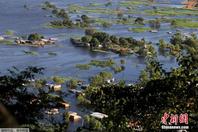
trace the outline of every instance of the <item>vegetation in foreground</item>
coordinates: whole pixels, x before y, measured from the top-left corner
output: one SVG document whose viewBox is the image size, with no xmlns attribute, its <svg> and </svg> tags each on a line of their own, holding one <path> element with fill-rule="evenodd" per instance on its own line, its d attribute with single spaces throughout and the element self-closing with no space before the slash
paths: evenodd
<svg viewBox="0 0 198 132">
<path fill-rule="evenodd" d="M 65 130 L 68 126 L 68 122 L 57 123 L 52 121 L 53 122 L 44 123 L 40 121 L 45 118 L 44 117 L 44 111 L 49 108 L 53 108 L 54 106 L 58 106 L 58 102 L 63 101 L 63 99 L 57 96 L 52 96 L 42 88 L 38 89 L 29 85 L 30 81 L 34 79 L 38 74 L 42 74 L 43 68 L 29 67 L 24 70 L 25 71 L 20 71 L 14 67 L 13 69 L 9 70 L 10 74 L 11 75 L 1 75 L 0 78 L 0 91 L 1 89 L 0 98 L 0 103 L 1 101 L 0 108 L 0 113 L 1 121 L 0 126 L 5 128 L 6 127 L 26 127 L 30 128 L 31 131 L 47 131 L 45 132 L 52 131 L 60 131 Z M 36 90 L 37 94 L 34 93 Z"/>
</svg>

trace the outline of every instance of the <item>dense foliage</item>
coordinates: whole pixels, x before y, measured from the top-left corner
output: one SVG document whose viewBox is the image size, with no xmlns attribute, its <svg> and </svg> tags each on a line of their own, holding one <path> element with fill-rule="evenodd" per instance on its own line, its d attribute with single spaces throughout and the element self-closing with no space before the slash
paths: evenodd
<svg viewBox="0 0 198 132">
<path fill-rule="evenodd" d="M 70 17 L 68 13 L 65 9 L 60 9 L 58 8 L 53 4 L 49 2 L 45 2 L 43 6 L 43 9 L 50 10 L 51 10 L 52 14 L 61 19 L 59 20 L 55 20 L 50 22 L 51 26 L 54 27 L 62 27 L 73 28 L 75 27 L 80 28 L 89 27 L 91 23 L 91 19 L 86 15 L 80 15 L 82 16 L 78 19 L 74 20 L 73 21 Z"/>
<path fill-rule="evenodd" d="M 32 33 L 34 34 L 30 34 L 28 37 L 28 40 L 34 41 L 43 39 L 45 37 L 37 33 Z"/>
<path fill-rule="evenodd" d="M 98 32 L 93 30 L 87 29 L 85 32 L 86 35 L 80 38 L 82 39 L 78 40 L 80 39 L 73 39 L 72 37 L 71 42 L 74 44 L 78 46 L 79 45 L 77 44 L 82 45 L 83 42 L 85 47 L 87 47 L 87 44 L 91 45 L 89 46 L 91 50 L 98 49 L 108 51 L 108 50 L 119 54 L 122 55 L 126 55 L 135 53 L 141 56 L 155 56 L 156 54 L 155 50 L 151 43 L 150 42 L 146 42 L 144 39 L 140 40 L 137 40 L 130 37 L 120 37 L 103 32 Z"/>
<path fill-rule="evenodd" d="M 161 64 L 154 58 L 148 58 L 147 62 L 147 66 L 145 70 L 141 73 L 139 82 L 131 86 L 126 86 L 124 82 L 120 82 L 119 84 L 108 84 L 103 81 L 103 85 L 90 85 L 86 92 L 85 99 L 90 101 L 92 107 L 97 111 L 107 114 L 109 117 L 102 121 L 104 131 L 131 131 L 138 127 L 138 126 L 145 131 L 161 131 L 161 118 L 165 112 L 172 114 L 178 114 L 188 113 L 189 117 L 189 123 L 190 129 L 196 131 L 198 124 L 198 58 L 197 46 L 198 47 L 197 39 L 195 36 L 178 39 L 178 33 L 172 37 L 171 42 L 172 44 L 176 43 L 180 45 L 182 49 L 179 56 L 177 57 L 177 61 L 179 66 L 168 71 L 164 70 Z"/>
<path fill-rule="evenodd" d="M 31 86 L 30 83 L 38 74 L 42 74 L 43 68 L 31 67 L 29 67 L 24 70 L 20 72 L 16 67 L 9 71 L 10 75 L 4 75 L 0 76 L 0 103 L 1 101 L 0 108 L 0 127 L 28 127 L 35 131 L 61 131 L 66 129 L 68 124 L 68 123 L 65 122 L 60 124 L 55 122 L 45 123 L 39 122 L 44 119 L 44 110 L 48 108 L 50 108 L 57 105 L 59 101 L 63 101 L 60 97 L 52 96 L 45 91 L 44 89 L 40 88 L 38 89 Z"/>
</svg>

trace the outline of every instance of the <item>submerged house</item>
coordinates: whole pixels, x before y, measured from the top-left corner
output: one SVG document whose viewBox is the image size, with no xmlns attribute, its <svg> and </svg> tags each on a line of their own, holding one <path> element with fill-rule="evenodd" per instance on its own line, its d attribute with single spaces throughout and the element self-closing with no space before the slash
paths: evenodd
<svg viewBox="0 0 198 132">
<path fill-rule="evenodd" d="M 95 118 L 100 119 L 107 118 L 108 116 L 108 115 L 101 113 L 97 112 L 93 112 L 93 113 L 89 115 Z"/>
<path fill-rule="evenodd" d="M 45 85 L 48 86 L 50 90 L 52 90 L 56 92 L 59 91 L 61 91 L 62 86 L 59 84 L 55 84 L 49 83 Z"/>
<path fill-rule="evenodd" d="M 80 116 L 75 112 L 70 111 L 69 113 L 68 111 L 70 121 L 77 121 L 81 120 L 81 116 Z"/>
<path fill-rule="evenodd" d="M 28 39 L 18 38 L 17 37 L 15 41 L 17 45 L 18 44 L 29 45 L 36 46 L 42 46 L 50 44 L 54 44 L 56 40 L 57 39 L 53 38 L 45 39 L 44 36 L 41 35 L 37 33 L 32 33 L 34 34 L 30 34 L 28 37 Z"/>
</svg>

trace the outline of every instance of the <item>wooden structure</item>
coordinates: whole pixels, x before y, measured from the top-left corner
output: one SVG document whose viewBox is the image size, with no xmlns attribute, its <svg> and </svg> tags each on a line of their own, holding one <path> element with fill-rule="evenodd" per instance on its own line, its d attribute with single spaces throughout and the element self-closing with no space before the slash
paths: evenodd
<svg viewBox="0 0 198 132">
<path fill-rule="evenodd" d="M 198 5 L 198 0 L 186 0 L 186 1 L 181 4 L 184 4 L 185 6 L 185 8 L 190 9 L 192 9 Z"/>
</svg>

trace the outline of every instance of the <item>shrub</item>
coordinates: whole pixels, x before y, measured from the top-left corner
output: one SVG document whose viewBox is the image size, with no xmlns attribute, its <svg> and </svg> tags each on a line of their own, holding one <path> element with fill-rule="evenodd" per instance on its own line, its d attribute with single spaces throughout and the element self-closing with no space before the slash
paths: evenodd
<svg viewBox="0 0 198 132">
<path fill-rule="evenodd" d="M 102 130 L 102 123 L 98 120 L 93 117 L 89 116 L 86 115 L 84 118 L 84 123 L 85 121 L 84 126 L 85 128 L 89 130 L 100 131 Z"/>
<path fill-rule="evenodd" d="M 90 42 L 92 48 L 93 47 L 97 47 L 101 44 L 100 43 L 97 38 L 92 38 Z"/>
<path fill-rule="evenodd" d="M 78 83 L 78 80 L 74 79 L 71 79 L 68 83 L 69 88 L 73 89 L 77 87 Z"/>
<path fill-rule="evenodd" d="M 28 40 L 35 41 L 36 40 L 40 40 L 44 38 L 45 37 L 37 33 L 32 33 L 34 34 L 30 34 L 28 37 Z"/>
<path fill-rule="evenodd" d="M 109 39 L 110 36 L 108 36 L 110 35 L 104 32 L 95 32 L 93 35 L 94 38 L 97 38 L 100 43 L 102 43 Z"/>
<path fill-rule="evenodd" d="M 92 36 L 96 31 L 95 29 L 86 29 L 85 32 L 86 35 L 88 35 Z"/>
<path fill-rule="evenodd" d="M 143 26 L 144 22 L 144 18 L 140 17 L 138 17 L 137 19 L 136 17 L 135 24 L 142 24 Z"/>
<path fill-rule="evenodd" d="M 6 30 L 5 33 L 7 35 L 13 35 L 14 33 L 14 31 L 10 30 Z"/>
<path fill-rule="evenodd" d="M 178 32 L 172 36 L 170 40 L 170 43 L 174 45 L 178 44 L 181 45 L 183 41 L 184 36 L 180 33 Z"/>
<path fill-rule="evenodd" d="M 82 21 L 86 23 L 90 23 L 90 18 L 86 15 L 82 15 L 81 17 Z"/>
<path fill-rule="evenodd" d="M 81 70 L 88 70 L 92 67 L 88 64 L 78 64 L 77 63 L 76 68 L 79 68 Z"/>
<path fill-rule="evenodd" d="M 83 37 L 82 36 L 81 41 L 85 43 L 89 43 L 92 39 L 92 37 L 88 35 L 87 35 Z"/>
<path fill-rule="evenodd" d="M 54 76 L 52 79 L 55 83 L 59 84 L 63 84 L 64 83 L 66 79 L 63 77 L 58 76 Z"/>
<path fill-rule="evenodd" d="M 35 87 L 37 88 L 41 88 L 45 86 L 46 82 L 46 80 L 38 79 L 40 80 L 36 80 L 35 83 Z"/>
<path fill-rule="evenodd" d="M 113 36 L 110 36 L 110 39 L 113 43 L 118 44 L 119 42 L 118 36 L 117 38 L 115 35 L 111 35 Z"/>
<path fill-rule="evenodd" d="M 161 25 L 160 22 L 160 20 L 158 19 L 154 19 L 156 20 L 151 20 L 149 21 L 150 27 L 155 29 L 159 29 Z"/>
</svg>

